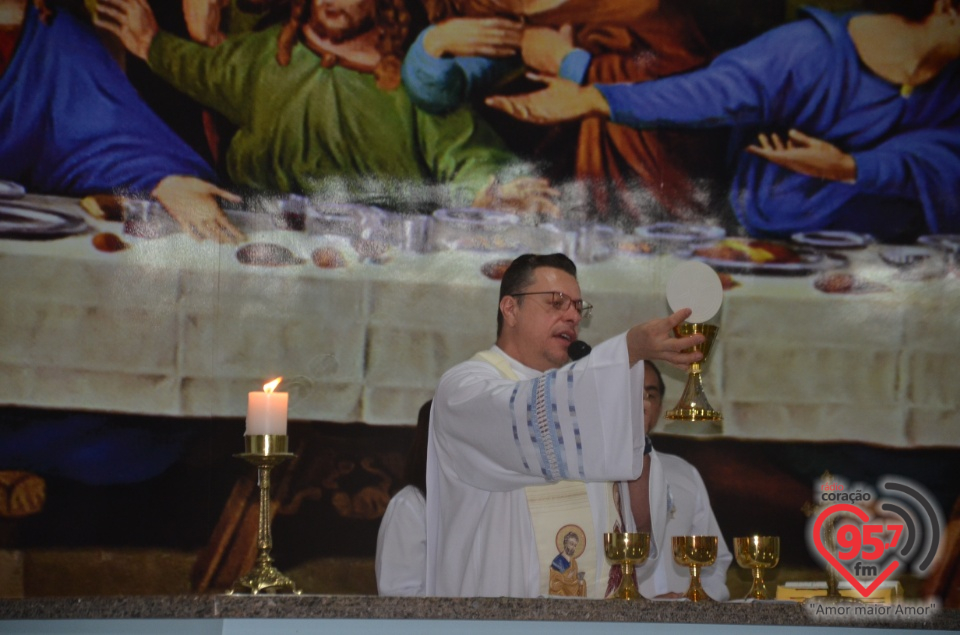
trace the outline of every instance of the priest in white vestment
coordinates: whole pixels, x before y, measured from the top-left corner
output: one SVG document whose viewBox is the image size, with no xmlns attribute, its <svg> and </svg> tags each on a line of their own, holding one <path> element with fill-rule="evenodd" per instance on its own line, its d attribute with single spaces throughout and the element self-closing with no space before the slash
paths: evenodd
<svg viewBox="0 0 960 635">
<path fill-rule="evenodd" d="M 613 501 L 613 482 L 634 480 L 640 476 L 644 460 L 645 436 L 643 400 L 644 359 L 658 359 L 682 367 L 702 358 L 699 352 L 682 352 L 702 342 L 702 335 L 672 338 L 672 328 L 691 314 L 685 309 L 665 318 L 634 326 L 623 334 L 597 345 L 589 356 L 571 363 L 567 349 L 578 336 L 580 320 L 591 307 L 582 300 L 574 263 L 560 253 L 548 256 L 521 255 L 509 268 L 501 282 L 497 345 L 444 373 L 435 395 L 431 416 L 427 466 L 427 595 L 536 597 L 548 594 L 549 568 L 564 535 L 540 526 L 538 516 L 550 518 L 565 532 L 571 524 L 585 535 L 584 551 L 577 559 L 578 573 L 584 576 L 587 597 L 604 597 L 609 570 L 603 554 L 602 533 L 611 531 L 618 517 Z M 564 491 L 565 484 L 585 483 L 581 493 Z M 625 531 L 635 530 L 631 515 L 627 514 Z M 625 485 L 618 488 L 621 498 L 630 498 Z M 553 487 L 563 494 L 551 497 Z"/>
</svg>

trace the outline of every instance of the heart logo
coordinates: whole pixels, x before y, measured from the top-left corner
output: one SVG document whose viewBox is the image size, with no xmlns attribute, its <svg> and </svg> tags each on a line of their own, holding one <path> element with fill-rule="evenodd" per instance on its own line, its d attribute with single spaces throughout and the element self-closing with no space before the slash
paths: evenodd
<svg viewBox="0 0 960 635">
<path fill-rule="evenodd" d="M 863 597 L 867 597 L 883 583 L 900 565 L 900 560 L 893 559 L 879 575 L 868 586 L 864 586 L 834 555 L 822 541 L 822 525 L 830 515 L 841 512 L 846 512 L 854 515 L 865 523 L 869 520 L 868 514 L 858 507 L 848 504 L 835 504 L 823 510 L 816 519 L 813 530 L 813 538 L 816 549 Z"/>
</svg>

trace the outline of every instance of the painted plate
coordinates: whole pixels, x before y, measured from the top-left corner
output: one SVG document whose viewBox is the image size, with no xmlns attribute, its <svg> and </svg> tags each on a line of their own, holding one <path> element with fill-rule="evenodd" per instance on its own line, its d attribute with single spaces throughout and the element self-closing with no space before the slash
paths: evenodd
<svg viewBox="0 0 960 635">
<path fill-rule="evenodd" d="M 874 242 L 873 236 L 866 234 L 859 234 L 854 232 L 825 230 L 821 231 L 802 232 L 791 235 L 793 241 L 799 244 L 826 249 L 861 249 Z"/>
<path fill-rule="evenodd" d="M 663 222 L 647 226 L 639 227 L 633 231 L 637 235 L 652 240 L 656 240 L 686 243 L 699 243 L 717 240 L 725 237 L 726 233 L 723 228 L 705 225 L 698 225 L 668 222 Z"/>
<path fill-rule="evenodd" d="M 19 199 L 26 195 L 26 189 L 21 185 L 12 181 L 0 180 L 0 199 Z"/>
<path fill-rule="evenodd" d="M 40 240 L 56 238 L 83 233 L 90 228 L 82 218 L 62 212 L 9 201 L 0 201 L 0 238 L 9 238 L 27 240 Z"/>
<path fill-rule="evenodd" d="M 934 235 L 927 235 L 919 237 L 917 241 L 920 244 L 938 248 L 951 253 L 960 253 L 960 234 L 936 234 Z"/>
<path fill-rule="evenodd" d="M 759 275 L 802 276 L 822 271 L 840 268 L 849 265 L 849 260 L 846 256 L 810 250 L 796 250 L 802 261 L 785 263 L 771 262 L 760 262 L 727 260 L 700 256 L 694 254 L 692 258 L 708 264 L 718 272 Z"/>
</svg>

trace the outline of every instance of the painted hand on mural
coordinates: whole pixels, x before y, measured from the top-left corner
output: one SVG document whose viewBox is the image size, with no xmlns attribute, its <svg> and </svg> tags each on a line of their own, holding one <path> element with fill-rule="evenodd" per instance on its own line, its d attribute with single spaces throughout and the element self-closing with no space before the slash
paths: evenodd
<svg viewBox="0 0 960 635">
<path fill-rule="evenodd" d="M 40 513 L 43 509 L 46 501 L 46 482 L 42 477 L 29 472 L 18 470 L 0 470 L 0 518 L 10 519 L 23 517 Z"/>
<path fill-rule="evenodd" d="M 521 51 L 522 57 L 526 66 L 538 72 L 553 75 L 558 75 L 563 61 L 567 54 L 574 50 L 573 39 L 573 31 L 571 25 L 565 24 L 559 30 L 547 27 L 527 27 L 523 32 Z"/>
<path fill-rule="evenodd" d="M 609 106 L 599 91 L 592 87 L 583 87 L 569 80 L 534 74 L 528 74 L 529 79 L 547 84 L 543 90 L 516 96 L 495 96 L 487 98 L 485 102 L 488 106 L 501 110 L 517 119 L 538 124 L 558 123 L 593 116 L 609 117 L 610 111 Z"/>
<path fill-rule="evenodd" d="M 159 27 L 155 17 L 149 5 L 146 0 L 97 0 L 97 12 L 94 17 L 94 24 L 117 36 L 123 45 L 129 52 L 146 61 L 153 39 L 159 31 Z"/>
<path fill-rule="evenodd" d="M 193 40 L 214 48 L 222 43 L 226 38 L 225 34 L 220 30 L 221 13 L 226 4 L 225 0 L 182 0 L 183 13 L 189 35 Z"/>
<path fill-rule="evenodd" d="M 445 56 L 508 57 L 516 54 L 520 48 L 523 31 L 522 25 L 518 22 L 502 18 L 452 18 L 439 24 L 424 37 L 424 49 L 432 56 L 438 58 Z"/>
<path fill-rule="evenodd" d="M 223 243 L 237 243 L 246 239 L 243 233 L 233 226 L 220 208 L 216 196 L 232 202 L 241 202 L 240 197 L 195 177 L 181 176 L 169 176 L 161 181 L 152 193 L 153 197 L 160 202 L 170 215 L 178 222 L 185 232 L 199 240 L 210 239 Z"/>
<path fill-rule="evenodd" d="M 559 191 L 551 187 L 547 179 L 532 177 L 521 177 L 505 183 L 498 182 L 495 177 L 491 177 L 486 186 L 473 201 L 473 207 L 510 211 L 520 214 L 540 214 L 555 218 L 560 217 L 560 210 L 555 201 L 559 195 Z"/>
<path fill-rule="evenodd" d="M 748 152 L 764 158 L 780 166 L 808 176 L 847 183 L 854 183 L 856 179 L 856 164 L 852 156 L 843 152 L 835 146 L 792 129 L 788 133 L 786 143 L 776 134 L 759 134 L 758 139 L 759 145 L 752 145 L 747 148 Z"/>
</svg>

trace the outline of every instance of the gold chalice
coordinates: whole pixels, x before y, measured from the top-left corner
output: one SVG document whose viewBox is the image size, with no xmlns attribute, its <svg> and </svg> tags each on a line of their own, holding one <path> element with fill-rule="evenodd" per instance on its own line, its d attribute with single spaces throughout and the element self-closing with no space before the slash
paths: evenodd
<svg viewBox="0 0 960 635">
<path fill-rule="evenodd" d="M 611 595 L 609 599 L 619 599 L 635 601 L 644 599 L 637 588 L 634 576 L 634 566 L 644 563 L 649 553 L 650 535 L 647 533 L 633 532 L 619 533 L 604 533 L 604 548 L 607 559 L 613 564 L 619 564 L 621 568 L 621 581 L 615 593 Z"/>
<path fill-rule="evenodd" d="M 753 579 L 753 584 L 745 599 L 752 599 L 763 600 L 770 599 L 765 587 L 763 579 L 763 570 L 775 567 L 779 561 L 779 537 L 769 536 L 752 535 L 747 537 L 734 537 L 735 557 L 740 567 L 752 569 Z"/>
<path fill-rule="evenodd" d="M 700 571 L 701 567 L 714 565 L 718 550 L 718 538 L 714 536 L 673 536 L 672 541 L 674 559 L 676 563 L 690 568 L 691 582 L 684 596 L 693 602 L 706 601 L 713 601 L 702 587 L 700 580 Z"/>
<path fill-rule="evenodd" d="M 684 352 L 700 351 L 703 355 L 703 359 L 699 362 L 691 364 L 686 385 L 675 407 L 667 412 L 665 416 L 667 420 L 678 420 L 694 422 L 719 422 L 709 432 L 720 432 L 719 425 L 723 418 L 721 413 L 711 406 L 704 391 L 701 375 L 711 349 L 716 339 L 719 328 L 715 325 L 703 323 L 690 323 L 684 322 L 674 328 L 675 335 L 680 338 L 700 333 L 705 336 L 705 341 L 701 344 L 685 350 Z"/>
</svg>

